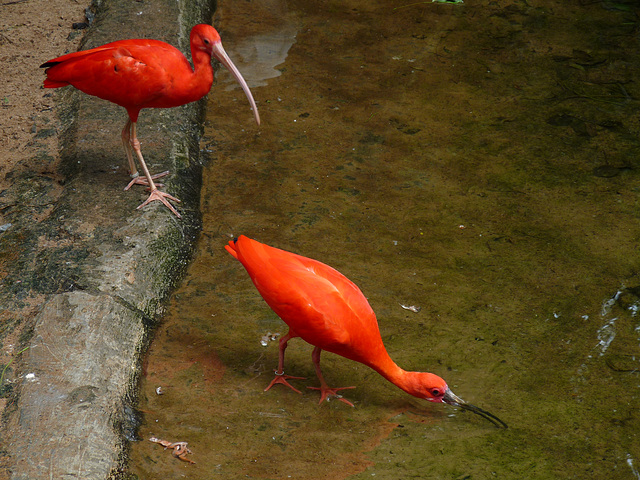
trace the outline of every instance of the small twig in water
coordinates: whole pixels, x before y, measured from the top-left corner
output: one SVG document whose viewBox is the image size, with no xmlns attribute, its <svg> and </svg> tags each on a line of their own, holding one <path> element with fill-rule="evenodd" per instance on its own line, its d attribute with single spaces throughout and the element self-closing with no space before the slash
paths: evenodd
<svg viewBox="0 0 640 480">
<path fill-rule="evenodd" d="M 464 0 L 430 0 L 432 1 L 427 1 L 414 3 L 400 6 L 398 7 L 393 8 L 394 11 L 400 9 L 414 6 L 419 5 L 431 3 L 436 3 L 457 4 L 462 4 Z"/>
</svg>

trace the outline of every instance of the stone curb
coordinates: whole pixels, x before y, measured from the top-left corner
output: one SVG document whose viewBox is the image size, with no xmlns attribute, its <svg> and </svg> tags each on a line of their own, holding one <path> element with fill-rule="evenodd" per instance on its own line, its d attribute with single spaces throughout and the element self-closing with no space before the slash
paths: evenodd
<svg viewBox="0 0 640 480">
<path fill-rule="evenodd" d="M 141 359 L 152 329 L 173 287 L 186 269 L 200 225 L 199 200 L 201 174 L 199 142 L 204 102 L 167 110 L 142 110 L 138 134 L 151 172 L 172 170 L 164 189 L 182 200 L 178 207 L 183 217 L 180 221 L 158 202 L 141 210 L 134 209 L 147 196 L 142 188 L 126 192 L 122 191 L 128 180 L 125 156 L 119 138 L 127 116 L 124 109 L 68 88 L 57 93 L 60 116 L 61 173 L 64 177 L 62 191 L 50 214 L 40 223 L 31 223 L 25 218 L 16 228 L 32 246 L 14 277 L 3 286 L 2 296 L 17 299 L 36 296 L 43 299 L 15 374 L 16 381 L 11 401 L 4 413 L 3 447 L 9 455 L 12 479 L 58 478 L 101 479 L 117 477 L 126 461 L 127 441 L 135 436 L 136 418 L 132 405 L 135 399 Z M 155 38 L 167 41 L 188 52 L 190 26 L 211 20 L 212 4 L 199 0 L 193 2 L 100 0 L 90 6 L 97 16 L 83 41 L 83 49 L 124 38 Z"/>
</svg>

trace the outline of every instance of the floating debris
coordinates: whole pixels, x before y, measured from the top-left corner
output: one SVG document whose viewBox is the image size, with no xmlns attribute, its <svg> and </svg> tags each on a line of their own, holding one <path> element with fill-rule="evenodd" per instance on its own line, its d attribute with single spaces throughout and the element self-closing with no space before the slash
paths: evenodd
<svg viewBox="0 0 640 480">
<path fill-rule="evenodd" d="M 600 328 L 597 332 L 597 337 L 598 341 L 597 347 L 601 349 L 600 356 L 604 355 L 616 336 L 617 332 L 615 326 L 617 317 L 610 320 Z"/>
<path fill-rule="evenodd" d="M 186 455 L 191 454 L 191 450 L 187 446 L 187 442 L 171 442 L 164 440 L 159 439 L 155 437 L 151 437 L 149 441 L 160 444 L 166 449 L 172 449 L 173 456 L 181 460 L 193 464 L 197 463 L 186 457 Z"/>
<path fill-rule="evenodd" d="M 403 309 L 413 311 L 411 312 L 418 313 L 421 309 L 421 307 L 412 305 L 399 304 Z"/>
<path fill-rule="evenodd" d="M 160 395 L 164 394 L 164 392 L 161 386 L 159 386 L 155 389 L 155 393 L 158 395 Z"/>
<path fill-rule="evenodd" d="M 270 333 L 271 332 L 268 333 L 262 337 L 260 342 L 262 346 L 266 347 L 270 341 L 275 341 L 280 335 L 280 333 Z"/>
<path fill-rule="evenodd" d="M 640 357 L 632 354 L 608 354 L 605 358 L 605 362 L 610 369 L 617 372 L 636 372 L 640 371 Z"/>
</svg>

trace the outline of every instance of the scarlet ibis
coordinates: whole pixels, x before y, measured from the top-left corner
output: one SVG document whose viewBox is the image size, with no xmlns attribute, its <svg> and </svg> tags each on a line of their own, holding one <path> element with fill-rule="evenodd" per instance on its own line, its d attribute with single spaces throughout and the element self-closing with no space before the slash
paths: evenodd
<svg viewBox="0 0 640 480">
<path fill-rule="evenodd" d="M 169 173 L 151 175 L 144 161 L 136 133 L 136 124 L 142 108 L 170 108 L 197 101 L 208 93 L 212 85 L 214 76 L 211 60 L 212 55 L 230 71 L 242 88 L 248 99 L 258 125 L 260 121 L 257 107 L 247 84 L 224 50 L 218 32 L 210 25 L 200 24 L 193 27 L 190 34 L 191 53 L 194 69 L 178 49 L 162 41 L 145 39 L 120 40 L 91 49 L 68 54 L 48 61 L 40 66 L 46 69 L 45 88 L 57 88 L 71 85 L 86 93 L 112 102 L 125 108 L 129 116 L 121 135 L 128 161 L 132 180 L 124 190 L 135 184 L 149 186 L 150 196 L 138 209 L 156 200 L 160 201 L 178 217 L 181 217 L 169 200 L 179 202 L 175 197 L 159 190 L 154 180 Z M 134 150 L 145 178 L 140 178 L 130 149 Z"/>
<path fill-rule="evenodd" d="M 405 371 L 392 360 L 383 343 L 375 314 L 359 288 L 346 277 L 333 268 L 318 261 L 268 246 L 242 235 L 225 246 L 226 250 L 244 266 L 260 294 L 271 308 L 289 327 L 288 333 L 279 340 L 279 362 L 275 377 L 265 391 L 277 383 L 286 385 L 299 393 L 287 380 L 303 378 L 284 375 L 284 356 L 288 341 L 298 336 L 313 346 L 312 359 L 320 382 L 321 402 L 334 396 L 348 405 L 354 405 L 337 394 L 341 390 L 355 387 L 330 388 L 323 377 L 320 365 L 320 356 L 322 349 L 369 366 L 395 385 L 415 397 L 433 402 L 443 402 L 478 414 L 500 427 L 508 427 L 505 423 L 492 414 L 466 402 L 452 392 L 443 379 L 433 373 Z"/>
</svg>

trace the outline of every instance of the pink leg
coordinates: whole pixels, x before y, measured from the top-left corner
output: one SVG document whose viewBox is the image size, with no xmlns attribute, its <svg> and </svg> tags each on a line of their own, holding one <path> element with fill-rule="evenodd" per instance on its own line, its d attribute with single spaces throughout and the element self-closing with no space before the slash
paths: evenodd
<svg viewBox="0 0 640 480">
<path fill-rule="evenodd" d="M 326 398 L 327 402 L 331 398 L 336 398 L 350 406 L 354 407 L 353 403 L 347 400 L 337 393 L 338 391 L 346 389 L 354 389 L 354 386 L 349 387 L 331 388 L 329 387 L 323 377 L 320 366 L 320 355 L 322 350 L 318 347 L 315 347 L 312 353 L 312 360 L 314 364 L 316 372 L 321 384 L 321 387 L 307 387 L 307 388 L 321 391 L 320 405 Z"/>
<path fill-rule="evenodd" d="M 150 174 L 142 155 L 139 142 L 136 135 L 136 123 L 132 121 L 131 128 L 131 145 L 137 156 L 141 167 L 148 183 L 150 194 L 146 201 L 137 207 L 138 210 L 153 201 L 160 201 L 168 208 L 179 218 L 182 218 L 175 208 L 170 204 L 168 200 L 171 200 L 176 202 L 180 202 L 180 200 L 167 193 L 160 191 L 153 181 L 153 178 Z"/>
<path fill-rule="evenodd" d="M 131 132 L 134 128 L 134 125 L 129 118 L 122 131 L 122 140 L 129 164 L 129 172 L 132 179 L 130 183 L 124 189 L 128 190 L 135 184 L 146 186 L 150 186 L 146 177 L 140 177 L 133 159 L 132 152 Z M 170 174 L 169 170 L 152 176 L 150 177 L 154 180 Z M 160 187 L 165 186 L 159 183 L 155 186 Z M 134 132 L 134 138 L 135 136 L 135 130 Z"/>
<path fill-rule="evenodd" d="M 275 377 L 264 391 L 268 391 L 271 387 L 278 383 L 278 384 L 282 384 L 287 386 L 296 392 L 302 393 L 287 382 L 288 379 L 305 379 L 305 377 L 300 377 L 290 376 L 285 374 L 283 369 L 284 365 L 284 357 L 288 342 L 292 337 L 289 331 L 285 336 L 281 337 L 279 341 L 279 364 L 278 368 L 275 372 Z"/>
<path fill-rule="evenodd" d="M 131 176 L 138 176 L 137 169 L 134 162 L 131 150 L 130 138 L 130 131 L 132 123 L 129 118 L 123 129 L 121 135 L 123 144 L 127 157 L 129 165 L 129 172 Z"/>
</svg>

